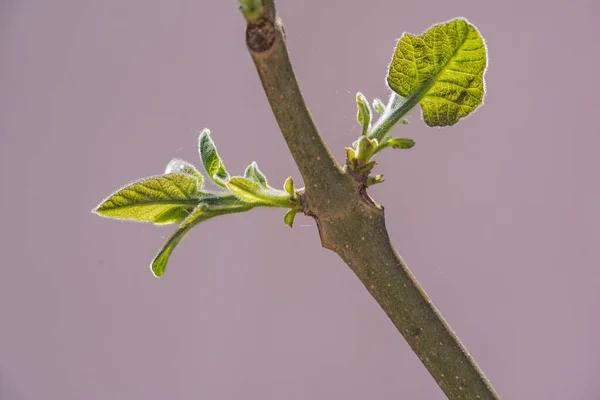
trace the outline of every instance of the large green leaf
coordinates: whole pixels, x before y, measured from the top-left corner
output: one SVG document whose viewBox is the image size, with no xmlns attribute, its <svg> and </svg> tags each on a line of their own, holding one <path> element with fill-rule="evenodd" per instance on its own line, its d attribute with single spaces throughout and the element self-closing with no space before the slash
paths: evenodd
<svg viewBox="0 0 600 400">
<path fill-rule="evenodd" d="M 199 138 L 199 151 L 204 166 L 210 178 L 218 185 L 224 187 L 229 179 L 229 175 L 226 170 L 219 155 L 218 155 L 216 147 L 210 136 L 210 131 L 207 129 L 203 129 Z"/>
<path fill-rule="evenodd" d="M 152 222 L 156 224 L 171 224 L 183 221 L 198 204 L 200 199 L 195 197 L 200 185 L 196 177 L 186 174 L 173 173 L 164 175 L 146 178 L 132 183 L 117 191 L 102 202 L 93 212 L 104 217 L 142 222 Z"/>
<path fill-rule="evenodd" d="M 484 73 L 486 69 L 487 59 L 485 43 L 476 28 L 464 19 L 457 19 L 434 26 L 420 36 L 404 34 L 398 42 L 388 73 L 387 81 L 390 88 L 400 95 L 406 98 L 406 103 L 402 107 L 412 107 L 420 103 L 425 121 L 429 126 L 443 126 L 455 124 L 459 119 L 468 115 L 481 105 L 484 97 Z"/>
</svg>

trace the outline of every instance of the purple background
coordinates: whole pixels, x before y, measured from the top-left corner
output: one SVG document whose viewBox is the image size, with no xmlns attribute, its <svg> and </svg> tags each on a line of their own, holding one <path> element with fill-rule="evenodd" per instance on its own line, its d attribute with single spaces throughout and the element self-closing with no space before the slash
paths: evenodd
<svg viewBox="0 0 600 400">
<path fill-rule="evenodd" d="M 0 390 L 1 400 L 258 399 L 444 399 L 442 392 L 359 281 L 334 253 L 321 248 L 314 221 L 299 216 L 292 231 L 283 224 L 284 211 L 269 209 L 215 219 L 199 226 L 177 247 L 165 276 L 156 280 L 148 269 L 149 262 L 173 228 L 109 221 L 89 213 L 110 192 L 135 179 L 159 173 L 173 156 L 197 162 L 197 130 L 209 126 L 229 171 L 238 175 L 254 159 L 277 187 L 290 175 L 302 182 L 272 116 L 244 42 L 244 22 L 233 1 L 182 0 L 164 1 L 0 0 L 0 177 L 1 181 Z M 397 127 L 396 135 L 415 138 L 417 146 L 409 151 L 386 151 L 377 158 L 387 181 L 369 192 L 386 207 L 389 232 L 400 253 L 505 399 L 600 399 L 599 263 L 594 251 L 600 239 L 598 49 L 600 4 L 597 0 L 503 1 L 304 1 L 277 4 L 286 25 L 291 56 L 307 101 L 322 134 L 338 160 L 358 134 L 354 95 L 359 89 L 369 98 L 387 96 L 384 77 L 395 43 L 403 31 L 418 34 L 432 24 L 462 15 L 477 25 L 488 43 L 490 63 L 485 106 L 451 129 L 430 129 L 413 113 L 408 126 Z"/>
</svg>

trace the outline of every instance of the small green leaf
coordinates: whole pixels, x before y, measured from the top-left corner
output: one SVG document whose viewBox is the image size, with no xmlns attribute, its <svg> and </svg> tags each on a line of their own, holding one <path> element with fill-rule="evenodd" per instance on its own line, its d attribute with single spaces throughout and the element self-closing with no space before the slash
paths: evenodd
<svg viewBox="0 0 600 400">
<path fill-rule="evenodd" d="M 183 221 L 198 204 L 200 200 L 196 196 L 200 186 L 196 177 L 186 174 L 172 173 L 167 175 L 150 177 L 132 183 L 117 191 L 102 202 L 93 212 L 104 217 L 142 222 L 152 222 L 156 224 L 171 224 Z"/>
<path fill-rule="evenodd" d="M 345 148 L 346 152 L 346 157 L 348 161 L 349 161 L 353 160 L 356 156 L 356 154 L 353 148 L 347 147 Z"/>
<path fill-rule="evenodd" d="M 284 223 L 290 227 L 291 228 L 293 227 L 293 223 L 298 210 L 297 208 L 292 208 L 285 214 L 284 219 Z"/>
<path fill-rule="evenodd" d="M 365 136 L 368 134 L 371 125 L 371 121 L 372 113 L 368 102 L 365 97 L 362 93 L 358 92 L 356 96 L 356 100 L 358 108 L 357 118 L 358 122 L 362 125 L 362 135 Z"/>
<path fill-rule="evenodd" d="M 379 98 L 375 98 L 373 101 L 373 107 L 376 111 L 377 113 L 382 114 L 385 110 L 385 106 L 383 102 Z"/>
<path fill-rule="evenodd" d="M 153 260 L 151 264 L 151 270 L 156 277 L 159 277 L 163 275 L 169 258 L 172 252 L 177 245 L 190 230 L 193 226 L 208 218 L 203 214 L 207 208 L 205 204 L 199 204 L 193 211 L 181 224 L 177 231 L 171 235 L 171 236 L 158 253 Z"/>
<path fill-rule="evenodd" d="M 201 173 L 196 169 L 194 165 L 186 161 L 177 158 L 171 160 L 167 166 L 165 170 L 165 174 L 176 173 L 181 173 L 191 175 L 196 177 L 201 187 L 203 183 L 203 177 Z"/>
<path fill-rule="evenodd" d="M 392 148 L 397 149 L 408 149 L 412 148 L 415 144 L 415 141 L 411 139 L 403 138 L 392 138 L 387 142 Z"/>
<path fill-rule="evenodd" d="M 293 180 L 292 176 L 288 177 L 284 183 L 284 189 L 290 196 L 295 197 L 296 193 L 295 192 Z"/>
<path fill-rule="evenodd" d="M 420 36 L 404 34 L 398 43 L 388 73 L 387 82 L 391 89 L 408 100 L 402 107 L 413 107 L 420 102 L 424 121 L 431 126 L 441 126 L 454 125 L 459 119 L 468 115 L 482 104 L 485 90 L 484 75 L 487 64 L 487 59 L 485 43 L 476 28 L 464 19 L 457 19 L 444 23 L 435 25 Z"/>
<path fill-rule="evenodd" d="M 199 136 L 199 151 L 204 166 L 210 178 L 218 185 L 224 187 L 229 179 L 229 175 L 226 170 L 219 156 L 215 145 L 210 136 L 210 132 L 208 129 L 204 129 Z"/>
<path fill-rule="evenodd" d="M 249 203 L 263 203 L 266 205 L 273 205 L 288 208 L 290 201 L 290 195 L 283 191 L 272 189 L 267 189 L 254 182 L 242 177 L 231 177 L 227 183 L 227 188 L 239 199 Z"/>
<path fill-rule="evenodd" d="M 244 212 L 253 208 L 253 205 L 247 203 L 240 200 L 233 195 L 229 194 L 210 194 L 202 198 L 200 203 L 182 222 L 177 231 L 175 231 L 156 256 L 152 262 L 151 268 L 155 276 L 160 276 L 164 273 L 169 257 L 174 249 L 184 236 L 196 225 L 213 217 L 236 213 Z"/>
<path fill-rule="evenodd" d="M 364 161 L 368 161 L 373 154 L 374 151 L 377 147 L 378 143 L 377 139 L 370 139 L 365 136 L 363 136 L 359 139 L 357 148 L 356 157 L 360 160 Z"/>
<path fill-rule="evenodd" d="M 264 174 L 259 170 L 256 162 L 252 162 L 246 169 L 244 175 L 245 178 L 253 181 L 259 184 L 265 188 L 268 188 L 267 180 Z"/>
<path fill-rule="evenodd" d="M 377 175 L 368 177 L 366 183 L 367 186 L 370 186 L 381 183 L 384 181 L 382 173 Z"/>
</svg>

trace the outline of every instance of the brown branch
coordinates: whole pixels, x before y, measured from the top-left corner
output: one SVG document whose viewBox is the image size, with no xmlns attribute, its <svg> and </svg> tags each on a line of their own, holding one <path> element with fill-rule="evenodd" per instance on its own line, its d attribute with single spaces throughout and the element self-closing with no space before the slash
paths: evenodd
<svg viewBox="0 0 600 400">
<path fill-rule="evenodd" d="M 289 58 L 285 42 L 285 35 L 280 21 L 275 15 L 275 9 L 272 1 L 267 1 L 266 12 L 253 23 L 248 23 L 246 33 L 246 43 L 255 64 L 264 89 L 278 124 L 302 176 L 308 191 L 314 188 L 322 188 L 327 187 L 333 182 L 338 182 L 343 176 L 343 170 L 333 157 L 320 136 L 305 103 L 297 83 Z"/>
<path fill-rule="evenodd" d="M 301 95 L 288 55 L 283 28 L 276 15 L 273 0 L 265 0 L 263 12 L 248 22 L 246 37 L 247 46 L 255 64 L 272 110 L 306 185 L 305 191 L 301 191 L 301 202 L 304 212 L 314 217 L 317 223 L 323 246 L 336 252 L 350 267 L 390 318 L 449 399 L 499 399 L 498 395 L 466 349 L 435 307 L 391 244 L 385 225 L 383 208 L 370 198 L 366 193 L 363 177 L 354 177 L 344 171 L 334 159 L 320 136 Z"/>
</svg>

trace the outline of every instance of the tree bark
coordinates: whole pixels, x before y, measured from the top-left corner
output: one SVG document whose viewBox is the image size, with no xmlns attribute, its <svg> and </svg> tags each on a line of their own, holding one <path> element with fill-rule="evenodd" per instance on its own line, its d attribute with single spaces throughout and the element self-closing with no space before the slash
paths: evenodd
<svg viewBox="0 0 600 400">
<path fill-rule="evenodd" d="M 315 219 L 323 246 L 337 253 L 352 270 L 383 309 L 449 399 L 500 399 L 493 387 L 414 277 L 391 243 L 385 225 L 384 208 L 368 196 L 364 180 L 348 172 L 336 162 L 318 132 L 299 89 L 286 47 L 284 30 L 272 0 L 263 0 L 263 13 L 247 22 L 246 43 L 281 131 L 304 180 L 305 188 L 299 191 L 302 211 Z"/>
</svg>

